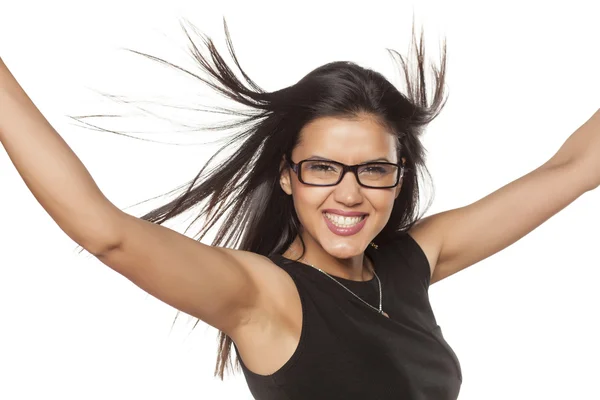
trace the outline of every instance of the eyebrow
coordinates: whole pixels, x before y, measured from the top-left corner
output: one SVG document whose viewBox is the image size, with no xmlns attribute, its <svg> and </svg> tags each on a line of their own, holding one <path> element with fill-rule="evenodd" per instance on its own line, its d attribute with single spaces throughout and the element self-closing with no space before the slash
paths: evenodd
<svg viewBox="0 0 600 400">
<path fill-rule="evenodd" d="M 380 158 L 368 160 L 361 162 L 360 164 L 366 163 L 377 162 L 385 162 L 392 163 L 385 157 L 380 157 Z M 328 158 L 316 155 L 312 155 L 307 159 L 316 159 L 328 161 L 337 161 Z"/>
</svg>

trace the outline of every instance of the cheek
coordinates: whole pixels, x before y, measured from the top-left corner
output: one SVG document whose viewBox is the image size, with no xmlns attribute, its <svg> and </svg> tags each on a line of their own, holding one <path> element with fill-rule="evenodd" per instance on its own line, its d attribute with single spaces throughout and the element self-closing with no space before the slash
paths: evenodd
<svg viewBox="0 0 600 400">
<path fill-rule="evenodd" d="M 331 189 L 323 188 L 307 188 L 299 185 L 294 187 L 293 192 L 293 202 L 298 217 L 303 225 L 307 223 L 306 219 L 316 218 L 315 212 L 319 209 L 330 195 Z"/>
<path fill-rule="evenodd" d="M 381 191 L 381 192 L 368 193 L 367 201 L 370 203 L 373 213 L 370 217 L 374 217 L 371 222 L 373 229 L 378 232 L 382 230 L 388 222 L 393 209 L 395 199 L 394 192 Z"/>
<path fill-rule="evenodd" d="M 365 201 L 369 203 L 372 207 L 378 211 L 384 210 L 393 207 L 393 205 L 395 200 L 396 188 L 386 189 L 373 189 L 365 188 L 363 191 Z"/>
<path fill-rule="evenodd" d="M 293 196 L 295 207 L 305 210 L 315 209 L 321 206 L 330 194 L 330 190 L 323 188 L 316 188 L 296 187 L 293 192 Z"/>
</svg>

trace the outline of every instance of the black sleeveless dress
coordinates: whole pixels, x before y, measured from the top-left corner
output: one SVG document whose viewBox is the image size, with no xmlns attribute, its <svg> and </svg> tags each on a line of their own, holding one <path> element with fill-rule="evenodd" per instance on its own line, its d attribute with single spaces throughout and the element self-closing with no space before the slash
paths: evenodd
<svg viewBox="0 0 600 400">
<path fill-rule="evenodd" d="M 256 400 L 360 400 L 456 400 L 462 383 L 462 372 L 457 356 L 444 339 L 441 329 L 437 324 L 428 297 L 430 278 L 429 264 L 421 248 L 411 236 L 405 233 L 389 244 L 375 249 L 370 247 L 366 250 L 382 283 L 383 295 L 383 310 L 388 314 L 388 318 L 367 306 L 327 276 L 313 267 L 275 255 L 270 258 L 291 276 L 299 293 L 302 305 L 303 321 L 299 345 L 290 359 L 276 372 L 267 376 L 254 373 L 247 368 L 240 358 L 242 369 L 251 392 Z M 340 282 L 370 304 L 378 308 L 379 298 L 377 279 L 360 282 L 334 277 Z"/>
</svg>

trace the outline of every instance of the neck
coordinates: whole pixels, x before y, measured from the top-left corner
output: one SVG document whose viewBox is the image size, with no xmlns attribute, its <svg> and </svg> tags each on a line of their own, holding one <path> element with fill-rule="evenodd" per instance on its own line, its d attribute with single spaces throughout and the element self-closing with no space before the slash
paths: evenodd
<svg viewBox="0 0 600 400">
<path fill-rule="evenodd" d="M 316 249 L 317 246 L 306 246 L 306 250 L 301 259 L 302 247 L 300 242 L 296 239 L 283 255 L 287 258 L 296 260 L 320 269 L 331 275 L 350 280 L 357 281 L 367 281 L 373 278 L 373 265 L 364 253 L 348 258 L 343 259 L 334 257 L 319 246 L 319 249 Z"/>
</svg>

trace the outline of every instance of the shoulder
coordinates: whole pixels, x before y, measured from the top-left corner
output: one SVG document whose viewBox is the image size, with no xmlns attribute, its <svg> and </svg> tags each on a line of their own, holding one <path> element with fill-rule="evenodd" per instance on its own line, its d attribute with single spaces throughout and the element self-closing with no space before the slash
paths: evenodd
<svg viewBox="0 0 600 400">
<path fill-rule="evenodd" d="M 384 244 L 387 250 L 383 253 L 389 254 L 392 257 L 398 257 L 418 276 L 419 280 L 423 282 L 426 287 L 430 286 L 434 270 L 438 260 L 439 250 L 439 241 L 435 233 L 431 219 L 427 218 L 419 220 L 409 230 L 396 233 L 392 239 Z"/>
<path fill-rule="evenodd" d="M 226 333 L 235 340 L 237 335 L 259 326 L 282 329 L 296 325 L 298 315 L 301 311 L 301 304 L 298 291 L 294 281 L 286 269 L 273 260 L 278 260 L 281 256 L 268 257 L 245 251 L 229 250 L 243 264 L 252 283 L 256 287 L 259 294 L 255 302 L 244 312 L 245 317 L 234 330 Z"/>
<path fill-rule="evenodd" d="M 435 281 L 431 281 L 438 261 L 442 243 L 442 239 L 439 233 L 440 231 L 436 227 L 439 223 L 439 214 L 423 218 L 419 220 L 410 228 L 406 234 L 408 236 L 409 242 L 412 241 L 415 247 L 415 251 L 420 252 L 422 256 L 426 259 L 429 273 L 430 283 L 435 283 Z"/>
</svg>

